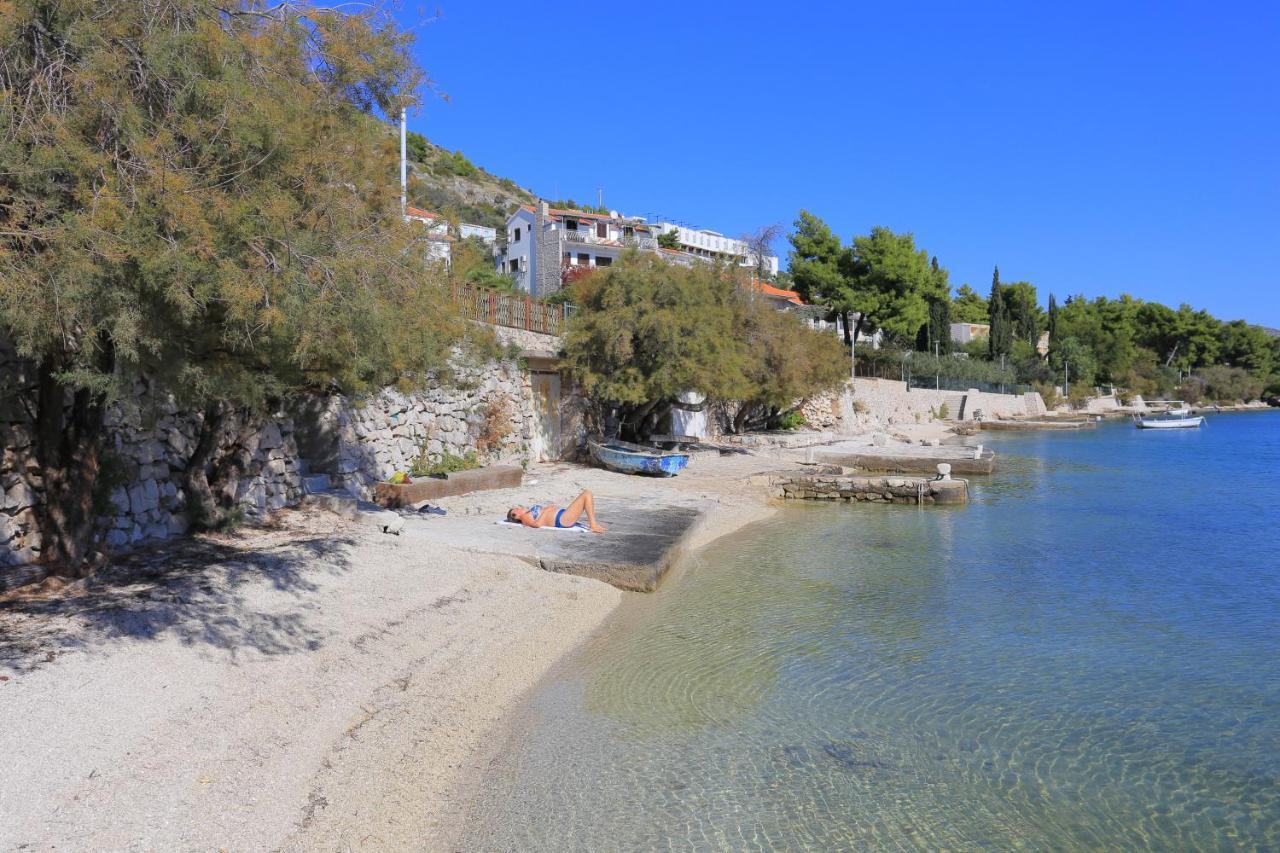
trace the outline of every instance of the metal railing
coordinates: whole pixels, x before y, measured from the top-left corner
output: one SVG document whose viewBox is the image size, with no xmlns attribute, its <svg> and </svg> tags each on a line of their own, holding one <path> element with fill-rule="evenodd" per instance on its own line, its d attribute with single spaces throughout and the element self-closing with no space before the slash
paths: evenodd
<svg viewBox="0 0 1280 853">
<path fill-rule="evenodd" d="M 562 335 L 567 321 L 576 309 L 570 304 L 550 304 L 525 295 L 506 294 L 485 289 L 462 285 L 453 287 L 452 295 L 466 318 L 494 325 L 552 335 Z"/>
<path fill-rule="evenodd" d="M 561 233 L 565 242 L 591 244 L 598 244 L 605 241 L 592 232 L 579 230 L 575 231 L 567 230 L 562 230 Z"/>
</svg>

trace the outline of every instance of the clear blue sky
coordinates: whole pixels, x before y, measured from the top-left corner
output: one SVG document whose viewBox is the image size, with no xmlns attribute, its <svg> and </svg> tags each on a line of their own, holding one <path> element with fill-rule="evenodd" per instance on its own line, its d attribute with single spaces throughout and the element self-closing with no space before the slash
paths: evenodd
<svg viewBox="0 0 1280 853">
<path fill-rule="evenodd" d="M 968 281 L 985 295 L 996 262 L 1005 281 L 1028 279 L 1046 294 L 1119 295 L 1206 308 L 1219 317 L 1280 326 L 1280 3 L 1003 3 L 553 3 L 444 0 L 438 21 L 418 28 L 417 56 L 450 100 L 432 100 L 410 120 L 411 128 L 544 196 L 594 200 L 601 186 L 606 204 L 629 214 L 662 214 L 736 236 L 772 221 L 789 227 L 802 207 L 819 214 L 846 240 L 876 224 L 909 231 L 950 270 L 953 287 Z M 399 17 L 412 26 L 437 11 L 408 0 Z"/>
</svg>

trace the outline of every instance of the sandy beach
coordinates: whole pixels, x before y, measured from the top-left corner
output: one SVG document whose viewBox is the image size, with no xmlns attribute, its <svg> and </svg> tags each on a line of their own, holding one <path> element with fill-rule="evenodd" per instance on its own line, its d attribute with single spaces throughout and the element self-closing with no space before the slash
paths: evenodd
<svg viewBox="0 0 1280 853">
<path fill-rule="evenodd" d="M 456 836 L 465 803 L 459 792 L 477 781 L 500 723 L 555 662 L 584 640 L 630 595 L 596 580 L 541 571 L 516 555 L 488 552 L 484 543 L 443 545 L 439 533 L 454 517 L 497 517 L 514 501 L 564 500 L 583 487 L 595 490 L 607 525 L 611 498 L 695 501 L 706 511 L 689 547 L 700 546 L 774 511 L 747 479 L 754 473 L 797 463 L 804 450 L 704 459 L 674 480 L 635 478 L 572 465 L 536 466 L 519 489 L 447 499 L 448 518 L 412 519 L 399 537 L 316 510 L 285 511 L 271 528 L 197 539 L 127 558 L 89 581 L 11 598 L 0 611 L 0 814 L 0 847 L 32 849 L 440 849 Z"/>
</svg>

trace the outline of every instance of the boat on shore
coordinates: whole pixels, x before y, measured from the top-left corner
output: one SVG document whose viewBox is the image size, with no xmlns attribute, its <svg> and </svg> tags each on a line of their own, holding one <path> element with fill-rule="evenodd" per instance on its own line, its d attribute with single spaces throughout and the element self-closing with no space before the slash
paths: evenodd
<svg viewBox="0 0 1280 853">
<path fill-rule="evenodd" d="M 591 456 L 602 467 L 621 473 L 661 476 L 673 476 L 686 467 L 689 460 L 689 453 L 646 447 L 614 439 L 616 440 L 588 440 Z"/>
</svg>

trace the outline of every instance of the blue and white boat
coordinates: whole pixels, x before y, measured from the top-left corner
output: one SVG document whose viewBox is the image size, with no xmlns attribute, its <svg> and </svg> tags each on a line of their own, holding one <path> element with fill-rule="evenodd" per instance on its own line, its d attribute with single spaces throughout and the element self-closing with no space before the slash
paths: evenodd
<svg viewBox="0 0 1280 853">
<path fill-rule="evenodd" d="M 689 454 L 646 447 L 618 440 L 596 441 L 592 440 L 588 442 L 591 454 L 598 464 L 608 469 L 622 473 L 662 476 L 673 476 L 686 467 L 689 460 Z"/>
<path fill-rule="evenodd" d="M 1206 421 L 1203 416 L 1194 415 L 1183 401 L 1167 401 L 1176 404 L 1177 408 L 1169 408 L 1162 414 L 1153 417 L 1149 417 L 1139 414 L 1133 416 L 1135 426 L 1140 429 L 1179 429 L 1198 428 Z"/>
</svg>

